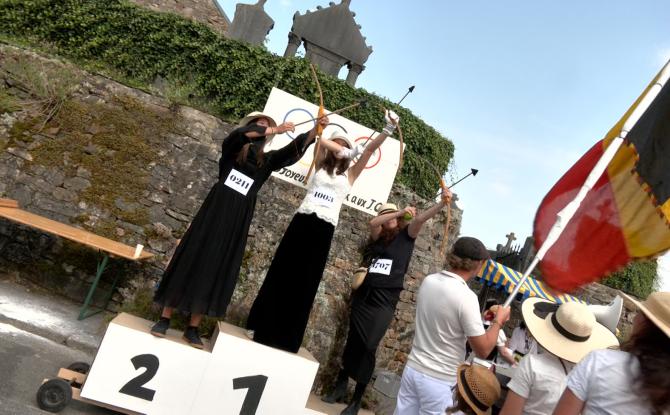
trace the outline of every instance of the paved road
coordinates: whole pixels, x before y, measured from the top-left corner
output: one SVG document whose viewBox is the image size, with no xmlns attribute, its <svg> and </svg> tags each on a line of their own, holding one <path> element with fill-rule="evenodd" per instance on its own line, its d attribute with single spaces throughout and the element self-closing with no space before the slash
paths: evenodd
<svg viewBox="0 0 670 415">
<path fill-rule="evenodd" d="M 54 377 L 60 367 L 66 367 L 73 362 L 78 361 L 90 362 L 93 358 L 85 353 L 54 342 L 33 334 L 20 330 L 9 324 L 0 323 L 0 414 L 33 415 L 45 415 L 50 413 L 40 410 L 37 406 L 35 396 L 38 388 L 45 378 Z M 64 415 L 93 414 L 110 415 L 116 413 L 106 410 L 74 401 L 60 413 Z"/>
</svg>

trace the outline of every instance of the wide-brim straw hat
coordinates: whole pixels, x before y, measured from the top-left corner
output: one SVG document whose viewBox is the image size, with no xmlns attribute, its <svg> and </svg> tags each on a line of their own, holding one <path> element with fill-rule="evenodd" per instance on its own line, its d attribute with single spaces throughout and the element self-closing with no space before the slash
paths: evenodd
<svg viewBox="0 0 670 415">
<path fill-rule="evenodd" d="M 379 216 L 383 214 L 394 212 L 398 212 L 398 208 L 396 204 L 392 203 L 384 203 L 386 204 L 382 204 L 378 211 L 377 215 Z"/>
<path fill-rule="evenodd" d="M 615 335 L 608 329 L 597 322 L 593 313 L 586 304 L 575 302 L 568 302 L 560 305 L 540 298 L 527 298 L 522 305 L 522 314 L 527 327 L 531 334 L 542 347 L 551 353 L 569 362 L 577 363 L 592 350 L 603 349 L 618 345 L 618 341 Z"/>
<path fill-rule="evenodd" d="M 491 414 L 491 408 L 496 401 L 500 398 L 501 392 L 500 384 L 495 375 L 489 370 L 483 366 L 477 365 L 462 364 L 458 367 L 457 374 L 457 384 L 460 395 L 477 415 L 487 415 Z"/>
<path fill-rule="evenodd" d="M 255 111 L 250 113 L 239 121 L 237 128 L 243 127 L 247 125 L 252 121 L 256 119 L 263 118 L 268 119 L 271 127 L 277 127 L 276 121 L 270 116 L 264 113 L 257 111 Z M 266 140 L 269 141 L 275 136 L 275 134 L 271 134 L 266 136 Z"/>
<path fill-rule="evenodd" d="M 640 311 L 669 337 L 670 337 L 670 292 L 655 292 L 649 295 L 645 301 L 641 302 L 634 299 L 622 292 L 619 292 L 623 297 L 635 304 L 635 305 Z"/>
<path fill-rule="evenodd" d="M 339 139 L 344 141 L 347 145 L 349 149 L 350 149 L 354 148 L 350 140 L 344 133 L 339 130 L 336 130 L 331 133 L 329 140 Z"/>
</svg>

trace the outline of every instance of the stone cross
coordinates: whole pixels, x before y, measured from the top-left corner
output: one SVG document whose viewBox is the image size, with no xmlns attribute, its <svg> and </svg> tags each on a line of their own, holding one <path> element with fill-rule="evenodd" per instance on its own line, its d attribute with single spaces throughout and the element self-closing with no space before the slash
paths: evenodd
<svg viewBox="0 0 670 415">
<path fill-rule="evenodd" d="M 513 231 L 510 234 L 506 235 L 507 241 L 505 248 L 511 248 L 512 242 L 516 240 L 517 239 Z"/>
</svg>

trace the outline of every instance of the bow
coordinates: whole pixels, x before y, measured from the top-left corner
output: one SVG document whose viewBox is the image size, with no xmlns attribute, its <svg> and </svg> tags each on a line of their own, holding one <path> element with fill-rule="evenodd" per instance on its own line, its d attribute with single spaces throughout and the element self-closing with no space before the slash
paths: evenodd
<svg viewBox="0 0 670 415">
<path fill-rule="evenodd" d="M 440 174 L 440 186 L 442 190 L 442 200 L 446 203 L 447 209 L 447 219 L 445 223 L 443 237 L 440 248 L 439 253 L 439 258 L 444 258 L 446 251 L 447 244 L 449 237 L 449 233 L 448 233 L 451 220 L 451 197 L 444 196 L 448 188 L 443 177 Z"/>
<path fill-rule="evenodd" d="M 323 132 L 323 128 L 317 121 L 316 132 L 316 145 L 315 154 L 307 174 L 306 175 L 303 183 L 307 184 L 314 168 L 316 161 L 319 156 L 320 152 L 320 140 Z M 310 63 L 310 67 L 312 75 L 316 85 L 319 96 L 319 107 L 316 119 L 319 120 L 325 115 L 325 109 L 323 99 L 323 94 L 322 89 L 315 70 L 314 65 Z"/>
</svg>

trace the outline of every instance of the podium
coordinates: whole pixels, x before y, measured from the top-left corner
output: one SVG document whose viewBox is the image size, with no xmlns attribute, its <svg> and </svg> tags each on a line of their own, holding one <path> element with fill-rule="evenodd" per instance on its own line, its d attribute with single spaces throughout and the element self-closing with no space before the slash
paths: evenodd
<svg viewBox="0 0 670 415">
<path fill-rule="evenodd" d="M 81 389 L 81 398 L 116 408 L 127 413 L 154 414 L 180 414 L 269 415 L 326 414 L 306 407 L 319 364 L 304 347 L 296 355 L 256 343 L 248 339 L 241 328 L 220 321 L 215 334 L 202 351 L 192 347 L 181 339 L 181 332 L 170 330 L 165 338 L 157 338 L 150 334 L 151 322 L 123 312 L 111 321 Z"/>
</svg>

